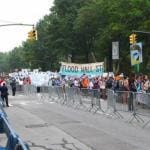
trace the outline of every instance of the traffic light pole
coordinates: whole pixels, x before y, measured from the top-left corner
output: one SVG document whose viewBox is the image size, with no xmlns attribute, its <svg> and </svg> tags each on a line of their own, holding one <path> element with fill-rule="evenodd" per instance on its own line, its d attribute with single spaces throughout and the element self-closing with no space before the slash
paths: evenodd
<svg viewBox="0 0 150 150">
<path fill-rule="evenodd" d="M 7 26 L 33 26 L 34 29 L 34 25 L 32 24 L 27 24 L 17 23 L 15 24 L 4 24 L 0 25 L 0 27 Z"/>
<path fill-rule="evenodd" d="M 150 34 L 150 32 L 142 31 L 132 30 L 133 33 L 141 33 L 146 34 Z"/>
<path fill-rule="evenodd" d="M 1 24 L 0 27 L 11 26 L 32 26 L 33 27 L 32 32 L 31 30 L 28 34 L 29 39 L 36 39 L 37 41 L 37 30 L 35 30 L 35 28 L 34 24 L 28 24 L 18 23 L 15 23 L 11 24 Z"/>
</svg>

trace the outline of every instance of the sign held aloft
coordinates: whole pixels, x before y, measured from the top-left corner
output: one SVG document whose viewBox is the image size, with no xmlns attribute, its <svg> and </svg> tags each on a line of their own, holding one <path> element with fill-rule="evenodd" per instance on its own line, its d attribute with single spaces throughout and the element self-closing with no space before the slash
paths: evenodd
<svg viewBox="0 0 150 150">
<path fill-rule="evenodd" d="M 85 64 L 81 64 L 71 63 L 61 62 L 61 66 L 59 74 L 60 73 L 62 75 L 78 76 L 80 76 L 84 74 L 93 76 L 96 75 L 96 76 L 98 75 L 102 75 L 104 71 L 104 62 L 91 63 Z"/>
</svg>

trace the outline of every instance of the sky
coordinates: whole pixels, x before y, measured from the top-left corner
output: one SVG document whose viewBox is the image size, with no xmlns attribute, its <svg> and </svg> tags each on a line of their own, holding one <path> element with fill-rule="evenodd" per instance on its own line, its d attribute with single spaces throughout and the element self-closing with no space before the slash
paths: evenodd
<svg viewBox="0 0 150 150">
<path fill-rule="evenodd" d="M 36 25 L 36 23 L 46 15 L 50 13 L 50 9 L 53 5 L 53 1 L 55 0 L 1 0 L 0 9 L 0 25 L 14 23 L 32 24 Z M 0 52 L 7 52 L 12 50 L 13 48 L 21 45 L 23 41 L 26 41 L 28 34 L 29 31 L 32 30 L 32 26 L 7 26 L 5 27 L 0 27 Z"/>
</svg>

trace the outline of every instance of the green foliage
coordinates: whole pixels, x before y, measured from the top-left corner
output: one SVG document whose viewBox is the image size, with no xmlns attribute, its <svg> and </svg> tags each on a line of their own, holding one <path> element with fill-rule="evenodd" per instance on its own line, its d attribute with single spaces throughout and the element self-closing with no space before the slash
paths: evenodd
<svg viewBox="0 0 150 150">
<path fill-rule="evenodd" d="M 130 72 L 132 68 L 130 64 L 129 37 L 133 30 L 150 31 L 150 0 L 106 0 L 54 0 L 54 6 L 49 10 L 51 10 L 50 14 L 45 16 L 38 22 L 36 26 L 38 33 L 38 41 L 28 41 L 23 42 L 22 46 L 15 48 L 8 54 L 0 54 L 0 58 L 3 57 L 1 65 L 1 70 L 12 70 L 16 68 L 30 67 L 31 68 L 42 68 L 42 70 L 59 70 L 59 62 L 64 61 L 68 61 L 68 55 L 70 55 L 72 62 L 84 63 L 88 62 L 103 61 L 107 58 L 107 67 L 108 71 L 112 70 L 111 46 L 113 41 L 119 41 L 120 51 L 120 60 L 119 58 L 120 70 L 122 72 Z M 138 42 L 144 43 L 143 50 L 143 62 L 141 66 L 141 72 L 149 72 L 150 64 L 150 36 L 147 34 L 137 33 Z M 3 64 L 7 64 L 4 62 L 9 62 L 7 66 L 3 68 Z"/>
</svg>

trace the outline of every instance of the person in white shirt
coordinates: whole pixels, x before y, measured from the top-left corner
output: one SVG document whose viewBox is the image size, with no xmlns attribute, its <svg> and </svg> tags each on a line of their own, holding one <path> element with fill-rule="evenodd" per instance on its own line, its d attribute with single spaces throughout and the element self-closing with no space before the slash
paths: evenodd
<svg viewBox="0 0 150 150">
<path fill-rule="evenodd" d="M 93 89 L 94 85 L 93 83 L 93 79 L 90 79 L 89 85 L 89 89 Z"/>
<path fill-rule="evenodd" d="M 74 86 L 75 87 L 79 87 L 79 82 L 76 77 L 73 82 Z"/>
</svg>

